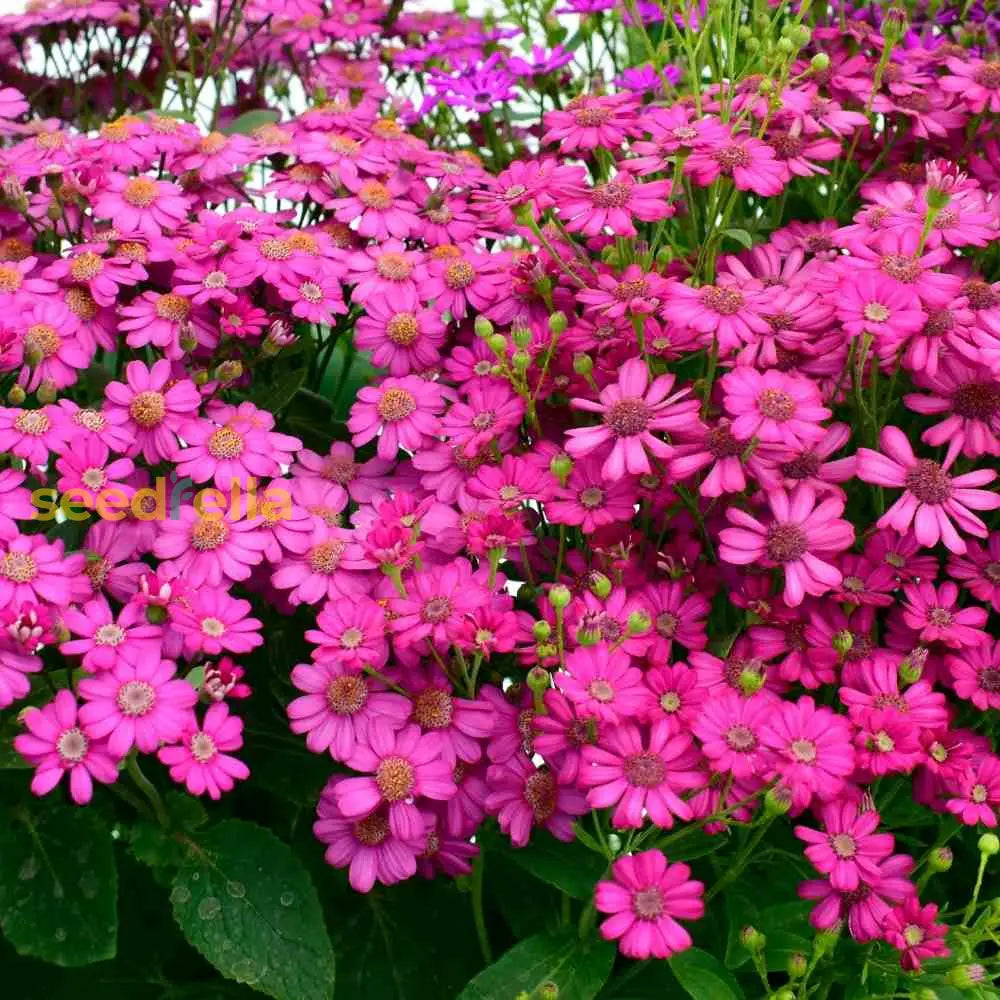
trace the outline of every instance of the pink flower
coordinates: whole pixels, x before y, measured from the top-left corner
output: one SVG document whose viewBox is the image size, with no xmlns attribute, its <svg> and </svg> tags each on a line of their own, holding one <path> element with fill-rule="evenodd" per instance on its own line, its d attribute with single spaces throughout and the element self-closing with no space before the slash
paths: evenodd
<svg viewBox="0 0 1000 1000">
<path fill-rule="evenodd" d="M 435 309 L 406 308 L 401 304 L 373 297 L 365 304 L 365 315 L 359 318 L 355 330 L 355 345 L 362 350 L 371 351 L 372 363 L 397 377 L 428 370 L 440 362 L 440 348 L 445 340 L 445 325 Z"/>
<path fill-rule="evenodd" d="M 80 695 L 86 700 L 79 710 L 80 720 L 96 738 L 106 738 L 109 752 L 117 758 L 124 758 L 134 745 L 143 753 L 154 753 L 163 743 L 172 743 L 179 739 L 187 724 L 198 696 L 195 688 L 185 680 L 175 678 L 176 664 L 170 660 L 158 660 L 154 655 L 133 666 L 122 661 L 96 677 L 83 678 L 79 684 Z"/>
<path fill-rule="evenodd" d="M 837 316 L 846 331 L 854 337 L 870 334 L 875 340 L 876 348 L 888 361 L 895 353 L 887 354 L 880 348 L 885 343 L 896 344 L 922 327 L 926 320 L 926 315 L 908 290 L 877 270 L 847 273 L 837 289 Z"/>
<path fill-rule="evenodd" d="M 234 787 L 235 782 L 249 777 L 250 771 L 244 762 L 226 752 L 240 749 L 243 744 L 242 734 L 243 722 L 239 717 L 230 715 L 228 706 L 223 702 L 216 702 L 209 706 L 200 725 L 193 711 L 188 714 L 187 721 L 179 737 L 178 744 L 164 747 L 158 751 L 159 760 L 169 767 L 172 780 L 184 784 L 190 794 L 199 796 L 207 793 L 214 801 Z"/>
<path fill-rule="evenodd" d="M 358 222 L 357 230 L 360 235 L 383 241 L 391 237 L 403 240 L 422 226 L 416 213 L 417 207 L 407 196 L 410 182 L 401 171 L 382 180 L 345 173 L 341 178 L 342 185 L 351 193 L 346 197 L 329 200 L 329 206 L 338 220 L 347 223 Z"/>
<path fill-rule="evenodd" d="M 575 707 L 578 714 L 614 724 L 634 716 L 648 708 L 652 701 L 651 692 L 643 685 L 641 672 L 631 665 L 631 658 L 624 652 L 600 645 L 577 648 L 566 657 L 566 672 L 559 673 L 555 678 L 557 685 Z"/>
<path fill-rule="evenodd" d="M 262 621 L 249 616 L 251 606 L 249 601 L 237 599 L 221 587 L 203 586 L 192 591 L 183 602 L 178 602 L 170 608 L 170 623 L 183 637 L 185 655 L 192 658 L 199 653 L 216 657 L 224 651 L 238 655 L 248 653 L 264 642 L 260 632 Z"/>
<path fill-rule="evenodd" d="M 590 287 L 581 289 L 577 294 L 577 301 L 586 306 L 603 318 L 613 320 L 627 316 L 643 316 L 653 312 L 658 308 L 671 286 L 664 278 L 654 271 L 645 271 L 638 264 L 630 264 L 620 275 L 607 272 L 598 273 L 596 280 L 597 288 Z"/>
<path fill-rule="evenodd" d="M 642 960 L 650 958 L 666 959 L 692 946 L 690 934 L 676 921 L 700 919 L 704 914 L 704 884 L 690 879 L 691 869 L 684 863 L 671 864 L 660 850 L 648 850 L 615 860 L 611 870 L 612 880 L 599 881 L 595 888 L 595 906 L 602 913 L 612 915 L 599 926 L 605 940 L 619 940 L 619 950 L 628 957 Z"/>
<path fill-rule="evenodd" d="M 646 814 L 654 824 L 662 828 L 673 828 L 675 817 L 685 821 L 693 818 L 690 808 L 677 793 L 703 786 L 704 778 L 697 768 L 699 757 L 687 733 L 676 734 L 667 720 L 661 720 L 653 725 L 645 737 L 638 726 L 627 722 L 612 728 L 603 735 L 598 746 L 584 746 L 578 784 L 588 790 L 587 803 L 596 810 L 615 806 L 611 821 L 616 828 L 642 828 Z"/>
<path fill-rule="evenodd" d="M 367 744 L 369 730 L 376 728 L 391 731 L 402 729 L 411 713 L 411 702 L 403 695 L 384 691 L 380 683 L 337 662 L 296 665 L 291 672 L 292 684 L 305 695 L 294 699 L 287 708 L 292 732 L 306 735 L 306 746 L 314 753 L 328 752 L 336 760 L 345 761 L 351 758 L 360 743 Z"/>
<path fill-rule="evenodd" d="M 454 638 L 464 617 L 472 612 L 482 603 L 484 595 L 473 579 L 472 567 L 465 559 L 458 559 L 439 567 L 433 567 L 412 575 L 406 582 L 406 596 L 393 597 L 389 604 L 391 615 L 389 625 L 397 647 L 412 646 L 425 639 L 440 651 L 446 649 Z"/>
<path fill-rule="evenodd" d="M 670 217 L 675 210 L 669 201 L 670 182 L 665 180 L 637 184 L 627 173 L 620 173 L 612 179 L 591 188 L 571 189 L 559 203 L 559 214 L 566 220 L 565 225 L 567 232 L 580 232 L 587 236 L 597 236 L 606 228 L 616 235 L 631 237 L 638 235 L 632 220 L 651 222 Z"/>
<path fill-rule="evenodd" d="M 327 601 L 319 612 L 316 621 L 318 628 L 306 631 L 305 638 L 316 645 L 311 657 L 318 663 L 339 663 L 353 670 L 360 670 L 367 665 L 380 670 L 388 660 L 388 647 L 385 634 L 385 613 L 381 604 L 364 595 L 359 595 L 351 601 Z"/>
<path fill-rule="evenodd" d="M 730 285 L 707 285 L 696 288 L 684 283 L 675 283 L 670 286 L 667 307 L 667 313 L 673 322 L 704 334 L 712 334 L 717 340 L 720 352 L 724 357 L 742 345 L 756 343 L 762 335 L 770 330 L 769 324 L 762 314 L 766 307 L 764 295 L 753 284 L 741 288 Z"/>
<path fill-rule="evenodd" d="M 736 779 L 763 776 L 771 769 L 771 752 L 763 742 L 764 729 L 771 721 L 776 709 L 771 697 L 760 693 L 744 699 L 734 692 L 726 692 L 706 700 L 701 709 L 701 714 L 690 729 L 699 741 L 713 771 L 731 773 Z"/>
<path fill-rule="evenodd" d="M 787 172 L 782 162 L 776 159 L 775 150 L 757 138 L 732 136 L 727 140 L 711 141 L 695 147 L 684 163 L 684 170 L 699 186 L 708 186 L 721 175 L 731 178 L 736 188 L 743 191 L 749 190 L 764 196 L 772 196 L 780 194 L 786 182 Z"/>
<path fill-rule="evenodd" d="M 319 841 L 327 845 L 324 857 L 328 864 L 338 868 L 349 867 L 349 883 L 356 892 L 369 892 L 376 882 L 390 886 L 411 877 L 417 871 L 417 856 L 424 850 L 425 840 L 422 829 L 419 835 L 407 840 L 397 837 L 390 829 L 386 806 L 359 820 L 346 818 L 339 808 L 336 793 L 338 785 L 347 779 L 339 775 L 331 778 L 320 795 L 313 831 Z"/>
<path fill-rule="evenodd" d="M 563 153 L 600 148 L 615 150 L 620 148 L 626 137 L 639 133 L 635 117 L 636 104 L 634 96 L 625 92 L 596 96 L 582 95 L 575 98 L 562 109 L 547 112 L 543 118 L 547 130 L 542 139 L 543 144 L 558 142 Z"/>
<path fill-rule="evenodd" d="M 950 683 L 958 696 L 973 703 L 979 710 L 1000 709 L 1000 640 L 993 642 L 988 641 L 963 650 L 961 654 L 949 654 L 945 660 L 950 676 Z"/>
<path fill-rule="evenodd" d="M 83 638 L 62 642 L 59 650 L 66 655 L 82 655 L 84 669 L 93 672 L 111 669 L 118 666 L 136 666 L 141 662 L 159 658 L 163 632 L 160 626 L 148 623 L 142 605 L 135 603 L 126 604 L 116 618 L 104 596 L 97 596 L 80 609 L 70 608 L 63 612 L 62 619 L 67 628 Z"/>
<path fill-rule="evenodd" d="M 670 661 L 676 642 L 691 652 L 704 649 L 708 642 L 705 619 L 709 616 L 710 602 L 702 592 L 687 593 L 683 584 L 677 581 L 650 585 L 643 593 L 642 602 L 648 610 L 652 625 L 652 643 L 645 654 L 651 663 L 663 663 Z"/>
<path fill-rule="evenodd" d="M 968 769 L 959 783 L 958 794 L 948 799 L 945 804 L 947 811 L 958 817 L 962 823 L 971 826 L 981 823 L 991 829 L 997 827 L 1000 807 L 1000 759 L 992 755 L 986 755 Z"/>
<path fill-rule="evenodd" d="M 986 526 L 972 510 L 994 510 L 1000 507 L 1000 495 L 977 488 L 993 482 L 996 477 L 995 469 L 982 469 L 953 477 L 948 471 L 958 452 L 952 447 L 943 464 L 929 459 L 917 459 L 905 434 L 898 428 L 890 426 L 883 429 L 880 436 L 881 453 L 861 447 L 857 454 L 857 476 L 864 482 L 904 489 L 904 493 L 878 522 L 879 527 L 891 527 L 903 534 L 912 527 L 917 541 L 925 547 L 932 547 L 942 540 L 951 552 L 961 555 L 966 552 L 966 543 L 956 530 L 956 525 L 964 532 L 984 539 L 988 534 Z"/>
<path fill-rule="evenodd" d="M 381 459 L 394 459 L 401 447 L 412 452 L 418 450 L 428 438 L 438 433 L 440 426 L 439 416 L 444 405 L 441 387 L 411 375 L 400 378 L 386 378 L 377 386 L 366 386 L 359 391 L 347 424 L 355 446 L 360 446 L 378 437 L 377 452 Z"/>
<path fill-rule="evenodd" d="M 1000 113 L 1000 70 L 996 61 L 989 62 L 976 58 L 965 60 L 950 56 L 946 61 L 949 73 L 937 79 L 937 84 L 943 91 L 958 94 L 965 105 L 972 111 L 978 114 L 982 113 L 988 108 L 992 114 Z"/>
<path fill-rule="evenodd" d="M 484 742 L 493 734 L 494 714 L 492 707 L 481 699 L 458 698 L 453 695 L 451 682 L 437 667 L 419 671 L 411 671 L 406 678 L 408 692 L 412 705 L 411 720 L 426 732 L 433 732 L 441 736 L 441 757 L 453 768 L 460 762 L 465 765 L 474 764 L 480 759 Z"/>
<path fill-rule="evenodd" d="M 941 642 L 953 649 L 976 646 L 988 639 L 982 628 L 987 622 L 988 614 L 985 609 L 977 607 L 956 608 L 959 592 L 957 585 L 950 581 L 945 581 L 936 589 L 933 583 L 923 580 L 903 586 L 905 601 L 902 605 L 902 617 L 907 626 L 918 631 L 922 642 Z"/>
<path fill-rule="evenodd" d="M 58 539 L 50 543 L 41 534 L 18 535 L 8 540 L 0 539 L 0 607 L 18 607 L 25 603 L 49 604 L 66 607 L 83 586 L 85 595 L 89 586 L 83 574 L 84 557 L 82 553 L 65 555 L 62 541 Z"/>
<path fill-rule="evenodd" d="M 875 833 L 880 821 L 880 815 L 874 810 L 859 811 L 857 804 L 848 799 L 824 805 L 818 814 L 823 830 L 802 826 L 795 826 L 795 835 L 809 845 L 804 852 L 817 871 L 829 877 L 831 886 L 838 891 L 849 892 L 856 890 L 862 882 L 874 885 L 880 877 L 879 865 L 894 849 L 894 837 L 888 833 Z"/>
<path fill-rule="evenodd" d="M 720 383 L 725 394 L 724 405 L 732 420 L 732 432 L 740 441 L 749 441 L 753 438 L 767 444 L 778 444 L 793 448 L 799 448 L 819 442 L 824 433 L 821 422 L 831 416 L 831 411 L 823 406 L 819 391 L 814 381 L 805 377 L 771 369 L 763 373 L 751 368 L 740 367 L 723 376 Z"/>
<path fill-rule="evenodd" d="M 661 459 L 670 457 L 671 449 L 654 435 L 654 431 L 678 430 L 689 424 L 698 408 L 697 400 L 686 399 L 691 389 L 686 388 L 670 395 L 674 382 L 674 375 L 663 375 L 650 382 L 648 368 L 641 358 L 632 358 L 622 365 L 617 382 L 603 389 L 598 401 L 577 397 L 570 402 L 574 408 L 601 414 L 603 423 L 598 427 L 575 428 L 568 431 L 567 451 L 572 455 L 584 456 L 612 445 L 601 472 L 609 480 L 619 479 L 627 472 L 637 475 L 652 473 L 647 452 Z"/>
<path fill-rule="evenodd" d="M 43 796 L 52 790 L 68 771 L 71 798 L 80 806 L 91 801 L 94 780 L 106 784 L 116 782 L 119 768 L 105 745 L 78 716 L 76 699 L 68 689 L 61 689 L 52 701 L 41 708 L 31 708 L 23 715 L 23 722 L 28 731 L 14 737 L 14 748 L 36 769 L 30 788 L 35 796 Z"/>
<path fill-rule="evenodd" d="M 932 902 L 922 907 L 915 893 L 890 912 L 883 920 L 883 937 L 888 943 L 901 952 L 900 963 L 904 970 L 916 972 L 921 971 L 921 960 L 926 958 L 945 957 L 951 953 L 944 940 L 949 929 L 946 924 L 934 922 L 938 912 L 938 906 Z"/>
<path fill-rule="evenodd" d="M 600 527 L 616 522 L 629 522 L 635 513 L 636 490 L 627 477 L 614 480 L 605 479 L 602 473 L 603 462 L 589 456 L 575 462 L 565 487 L 558 490 L 556 498 L 548 502 L 545 508 L 548 519 L 556 523 L 580 527 L 583 532 L 590 534 Z"/>
<path fill-rule="evenodd" d="M 957 580 L 976 598 L 981 601 L 988 601 L 996 611 L 1000 611 L 1000 532 L 991 532 L 985 548 L 975 543 L 968 543 L 965 556 L 952 556 L 948 563 L 948 573 L 953 579 Z"/>
<path fill-rule="evenodd" d="M 292 605 L 305 604 L 316 604 L 326 600 L 347 597 L 363 591 L 368 571 L 375 568 L 365 555 L 362 547 L 349 532 L 322 522 L 313 527 L 309 546 L 302 552 L 291 552 L 280 562 L 271 577 L 271 584 L 280 590 L 289 590 L 288 599 Z"/>
<path fill-rule="evenodd" d="M 356 771 L 370 772 L 364 776 L 347 778 L 338 784 L 334 792 L 337 805 L 346 818 L 358 820 L 369 816 L 382 805 L 387 805 L 389 826 L 395 836 L 405 840 L 416 838 L 422 834 L 425 822 L 413 801 L 420 796 L 442 801 L 454 796 L 456 789 L 451 767 L 441 756 L 442 738 L 436 733 L 422 733 L 418 727 L 410 725 L 396 732 L 384 727 L 372 727 L 368 733 L 368 745 L 359 742 L 346 763 Z"/>
<path fill-rule="evenodd" d="M 124 233 L 140 233 L 150 238 L 159 237 L 163 231 L 174 231 L 187 219 L 188 200 L 176 184 L 143 176 L 130 177 L 118 172 L 108 175 L 106 188 L 94 199 L 93 210 L 96 215 L 113 220 L 116 229 Z"/>
<path fill-rule="evenodd" d="M 791 496 L 781 489 L 768 494 L 774 519 L 767 526 L 737 507 L 728 507 L 726 516 L 734 526 L 720 532 L 719 556 L 736 565 L 760 564 L 782 568 L 785 579 L 784 599 L 791 608 L 801 604 L 806 594 L 819 596 L 841 583 L 842 576 L 837 567 L 820 557 L 837 555 L 853 543 L 854 530 L 850 523 L 840 518 L 845 506 L 840 498 L 830 497 L 818 503 L 814 492 L 810 486 L 798 486 Z"/>
</svg>

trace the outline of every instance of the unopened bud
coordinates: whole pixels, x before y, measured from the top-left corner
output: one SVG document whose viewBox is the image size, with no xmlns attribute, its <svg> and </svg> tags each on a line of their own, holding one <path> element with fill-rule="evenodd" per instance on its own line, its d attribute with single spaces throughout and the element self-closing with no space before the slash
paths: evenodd
<svg viewBox="0 0 1000 1000">
<path fill-rule="evenodd" d="M 530 669 L 527 675 L 527 683 L 532 692 L 536 694 L 543 693 L 549 689 L 551 679 L 548 671 L 541 667 L 535 666 Z"/>
<path fill-rule="evenodd" d="M 230 383 L 235 381 L 243 375 L 244 369 L 242 364 L 239 360 L 234 359 L 221 362 L 215 370 L 215 378 L 224 383 Z"/>
<path fill-rule="evenodd" d="M 588 583 L 588 587 L 593 594 L 600 599 L 605 599 L 611 592 L 612 588 L 612 584 L 609 578 L 604 574 L 599 572 L 591 573 Z"/>
<path fill-rule="evenodd" d="M 786 55 L 790 54 L 794 51 L 795 47 L 794 43 L 787 37 L 778 38 L 776 45 L 778 52 Z"/>
<path fill-rule="evenodd" d="M 748 669 L 744 669 L 740 674 L 738 680 L 738 686 L 743 694 L 749 696 L 756 693 L 762 689 L 765 683 L 765 677 L 760 671 Z"/>
<path fill-rule="evenodd" d="M 819 52 L 814 55 L 810 61 L 811 70 L 818 72 L 824 72 L 830 67 L 830 59 L 829 55 L 823 52 Z"/>
<path fill-rule="evenodd" d="M 911 1000 L 939 1000 L 939 994 L 933 989 L 929 987 L 923 987 L 916 989 L 909 994 Z"/>
<path fill-rule="evenodd" d="M 566 315 L 561 311 L 557 311 L 549 316 L 548 323 L 549 330 L 553 337 L 558 337 L 567 329 L 568 323 Z"/>
<path fill-rule="evenodd" d="M 52 404 L 58 397 L 58 390 L 52 379 L 45 379 L 39 386 L 36 391 L 36 398 L 43 404 Z"/>
<path fill-rule="evenodd" d="M 739 939 L 742 946 L 751 952 L 757 952 L 763 950 L 766 944 L 766 936 L 751 925 L 746 925 L 740 930 Z"/>
<path fill-rule="evenodd" d="M 808 967 L 808 960 L 806 954 L 799 952 L 795 952 L 789 956 L 786 965 L 786 971 L 790 978 L 794 979 L 801 978 L 805 973 Z"/>
<path fill-rule="evenodd" d="M 151 624 L 157 625 L 161 624 L 167 619 L 168 615 L 166 608 L 159 605 L 148 605 L 146 608 L 146 619 Z"/>
<path fill-rule="evenodd" d="M 928 868 L 932 871 L 938 873 L 947 871 L 952 867 L 953 861 L 953 853 L 951 849 L 947 847 L 939 847 L 932 850 L 929 855 L 927 861 Z"/>
<path fill-rule="evenodd" d="M 476 335 L 483 339 L 487 339 L 493 334 L 494 330 L 493 324 L 484 316 L 479 315 L 474 322 L 474 328 Z"/>
<path fill-rule="evenodd" d="M 795 26 L 790 34 L 792 41 L 800 48 L 805 47 L 810 42 L 812 35 L 811 29 L 803 23 Z"/>
<path fill-rule="evenodd" d="M 550 461 L 549 470 L 564 486 L 573 469 L 574 462 L 568 455 L 560 454 L 555 457 Z"/>
<path fill-rule="evenodd" d="M 569 604 L 572 598 L 569 588 L 561 584 L 557 584 L 550 589 L 548 594 L 549 600 L 553 608 L 558 609 L 565 609 Z"/>
<path fill-rule="evenodd" d="M 985 833 L 979 838 L 978 845 L 979 852 L 988 857 L 995 855 L 1000 851 L 1000 839 L 996 834 L 990 833 Z"/>
<path fill-rule="evenodd" d="M 535 640 L 541 642 L 547 640 L 551 634 L 552 630 L 551 626 L 548 621 L 543 619 L 534 622 L 532 629 L 533 636 Z"/>
<path fill-rule="evenodd" d="M 911 685 L 916 683 L 921 679 L 923 672 L 922 665 L 915 660 L 908 657 L 900 663 L 899 672 L 900 679 L 907 685 Z"/>
<path fill-rule="evenodd" d="M 628 616 L 627 623 L 627 630 L 630 635 L 641 635 L 650 630 L 652 624 L 648 615 L 642 611 L 634 611 Z"/>
<path fill-rule="evenodd" d="M 837 632 L 832 639 L 832 645 L 835 651 L 839 653 L 842 657 L 847 655 L 851 650 L 854 644 L 854 638 L 852 632 L 846 628 Z"/>
<path fill-rule="evenodd" d="M 515 345 L 519 348 L 526 348 L 531 344 L 533 337 L 532 331 L 527 326 L 521 325 L 514 325 L 512 328 L 511 337 Z"/>
<path fill-rule="evenodd" d="M 787 814 L 791 807 L 791 792 L 789 788 L 785 786 L 779 786 L 768 789 L 764 797 L 764 809 L 765 813 L 771 816 L 777 816 Z"/>
<path fill-rule="evenodd" d="M 507 338 L 500 334 L 493 334 L 488 337 L 487 342 L 490 348 L 498 358 L 504 358 L 507 356 L 508 344 Z"/>
<path fill-rule="evenodd" d="M 593 370 L 593 361 L 590 356 L 583 353 L 576 353 L 573 357 L 573 369 L 576 374 L 582 376 L 588 376 Z"/>
<path fill-rule="evenodd" d="M 18 385 L 13 385 L 7 393 L 7 402 L 12 405 L 19 406 L 23 404 L 26 398 L 26 394 L 23 388 Z"/>
<path fill-rule="evenodd" d="M 967 990 L 983 982 L 987 976 L 984 967 L 977 963 L 956 966 L 947 972 L 946 979 L 948 983 L 960 989 Z"/>
<path fill-rule="evenodd" d="M 532 360 L 531 356 L 528 352 L 521 350 L 516 350 L 512 356 L 511 360 L 512 366 L 518 373 L 522 374 L 526 372 L 530 366 Z"/>
</svg>

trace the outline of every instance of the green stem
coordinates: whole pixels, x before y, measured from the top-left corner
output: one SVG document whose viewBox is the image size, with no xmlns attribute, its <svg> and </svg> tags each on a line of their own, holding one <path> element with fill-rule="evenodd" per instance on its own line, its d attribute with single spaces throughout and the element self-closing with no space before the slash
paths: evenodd
<svg viewBox="0 0 1000 1000">
<path fill-rule="evenodd" d="M 147 798 L 152 808 L 158 823 L 165 828 L 170 827 L 170 820 L 161 796 L 155 787 L 144 774 L 138 762 L 137 756 L 134 751 L 127 759 L 126 767 L 134 782 Z"/>
<path fill-rule="evenodd" d="M 471 901 L 476 932 L 481 952 L 487 965 L 492 964 L 493 960 L 485 919 L 483 898 L 484 854 L 480 852 L 476 859 L 471 878 Z"/>
</svg>

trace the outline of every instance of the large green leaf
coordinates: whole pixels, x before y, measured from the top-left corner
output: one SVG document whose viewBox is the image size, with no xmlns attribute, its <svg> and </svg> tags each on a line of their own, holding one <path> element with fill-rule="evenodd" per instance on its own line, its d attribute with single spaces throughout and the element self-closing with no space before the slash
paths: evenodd
<svg viewBox="0 0 1000 1000">
<path fill-rule="evenodd" d="M 696 948 L 692 948 L 678 954 L 669 960 L 670 968 L 678 982 L 688 995 L 696 1000 L 742 1000 L 743 992 L 737 981 L 721 962 L 709 953 Z"/>
<path fill-rule="evenodd" d="M 575 932 L 570 931 L 559 935 L 537 935 L 520 942 L 503 955 L 500 959 L 477 975 L 460 994 L 458 1000 L 510 1000 L 521 992 L 532 993 L 545 983 L 554 983 L 559 989 L 559 995 L 574 1000 L 590 1000 L 598 994 L 610 976 L 615 954 L 615 944 L 597 939 L 581 941 Z"/>
<path fill-rule="evenodd" d="M 117 872 L 110 829 L 95 811 L 47 802 L 14 809 L 13 816 L 0 825 L 0 928 L 18 953 L 65 966 L 81 966 L 115 956 L 118 925 L 117 906 Z"/>
<path fill-rule="evenodd" d="M 265 125 L 273 124 L 279 121 L 281 116 L 278 111 L 269 109 L 254 109 L 244 113 L 220 129 L 224 134 L 234 134 L 249 135 L 257 129 Z"/>
<path fill-rule="evenodd" d="M 189 857 L 174 879 L 171 898 L 175 918 L 188 940 L 225 976 L 248 985 L 278 1000 L 321 1000 L 332 997 L 334 984 L 334 955 L 325 928 L 318 896 L 308 873 L 291 849 L 266 829 L 244 821 L 228 820 L 205 832 L 196 843 L 192 842 Z"/>
</svg>

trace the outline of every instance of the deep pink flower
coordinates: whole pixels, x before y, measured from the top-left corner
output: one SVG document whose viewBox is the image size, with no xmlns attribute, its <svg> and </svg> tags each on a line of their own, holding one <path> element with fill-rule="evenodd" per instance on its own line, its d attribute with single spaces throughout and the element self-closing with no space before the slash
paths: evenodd
<svg viewBox="0 0 1000 1000">
<path fill-rule="evenodd" d="M 389 652 L 385 632 L 385 613 L 381 604 L 364 595 L 359 595 L 350 601 L 327 601 L 319 612 L 316 621 L 318 628 L 305 631 L 305 638 L 316 645 L 311 657 L 318 663 L 338 663 L 357 671 L 367 665 L 380 670 L 387 661 Z"/>
<path fill-rule="evenodd" d="M 69 608 L 63 612 L 62 619 L 67 628 L 83 638 L 61 642 L 60 651 L 68 655 L 82 655 L 84 669 L 93 672 L 107 670 L 120 666 L 134 667 L 142 662 L 159 659 L 163 632 L 162 628 L 147 621 L 143 607 L 137 603 L 128 603 L 116 617 L 106 599 L 100 595 L 84 604 L 81 609 Z"/>
<path fill-rule="evenodd" d="M 920 639 L 925 643 L 940 642 L 952 648 L 976 647 L 988 638 L 982 628 L 987 622 L 988 614 L 985 609 L 978 607 L 956 608 L 959 592 L 958 586 L 950 581 L 944 581 L 937 589 L 930 581 L 923 580 L 903 586 L 902 617 L 907 626 L 919 632 Z"/>
<path fill-rule="evenodd" d="M 732 432 L 737 439 L 748 442 L 754 438 L 766 444 L 780 444 L 792 449 L 817 443 L 823 436 L 821 422 L 831 416 L 831 411 L 824 406 L 817 386 L 811 379 L 772 369 L 762 373 L 753 368 L 741 367 L 726 374 L 721 380 L 725 407 L 732 420 Z"/>
<path fill-rule="evenodd" d="M 708 186 L 721 175 L 731 178 L 736 188 L 743 191 L 751 191 L 764 196 L 773 196 L 781 193 L 788 175 L 783 163 L 777 159 L 774 149 L 757 138 L 733 136 L 727 139 L 705 143 L 696 147 L 684 162 L 684 170 L 699 186 Z"/>
<path fill-rule="evenodd" d="M 576 648 L 566 659 L 566 672 L 559 673 L 555 678 L 557 685 L 574 705 L 579 714 L 614 724 L 634 716 L 648 708 L 653 700 L 648 689 L 643 685 L 641 672 L 631 664 L 631 657 L 619 650 L 612 650 L 604 644 Z"/>
<path fill-rule="evenodd" d="M 820 873 L 829 877 L 832 887 L 838 891 L 849 892 L 856 890 L 862 882 L 874 885 L 880 877 L 879 864 L 893 852 L 895 841 L 891 833 L 875 833 L 880 821 L 880 815 L 874 810 L 860 811 L 853 801 L 846 799 L 824 805 L 818 814 L 822 829 L 818 830 L 805 826 L 795 826 L 795 835 L 809 845 L 803 853 Z"/>
<path fill-rule="evenodd" d="M 238 750 L 242 747 L 243 720 L 230 714 L 226 702 L 216 702 L 209 706 L 200 725 L 193 711 L 189 713 L 187 722 L 178 739 L 178 744 L 162 747 L 158 753 L 159 760 L 170 768 L 170 777 L 176 782 L 184 784 L 190 794 L 199 796 L 207 793 L 214 801 L 234 787 L 235 782 L 249 777 L 250 772 L 246 764 L 227 752 Z"/>
<path fill-rule="evenodd" d="M 900 963 L 904 970 L 916 972 L 921 971 L 921 959 L 943 957 L 951 953 L 944 940 L 949 929 L 946 924 L 934 922 L 938 912 L 938 906 L 932 902 L 922 907 L 915 893 L 890 912 L 883 920 L 883 937 L 888 943 L 901 952 Z"/>
<path fill-rule="evenodd" d="M 440 426 L 439 416 L 444 405 L 441 387 L 416 376 L 409 375 L 402 378 L 386 378 L 377 386 L 364 387 L 359 392 L 347 425 L 352 434 L 352 441 L 357 447 L 377 438 L 377 452 L 380 458 L 391 459 L 396 457 L 400 448 L 416 452 L 429 437 L 438 433 Z"/>
<path fill-rule="evenodd" d="M 192 659 L 198 653 L 216 657 L 224 651 L 238 655 L 248 653 L 265 641 L 260 633 L 262 624 L 260 620 L 249 616 L 251 606 L 249 601 L 237 599 L 221 587 L 203 586 L 193 590 L 184 600 L 173 605 L 170 610 L 170 623 L 183 637 L 185 655 Z"/>
<path fill-rule="evenodd" d="M 957 793 L 945 802 L 946 810 L 959 818 L 962 823 L 971 826 L 981 823 L 991 829 L 997 827 L 1000 808 L 1000 758 L 990 754 L 985 756 L 967 769 L 966 773 L 958 784 Z"/>
<path fill-rule="evenodd" d="M 703 703 L 700 716 L 692 726 L 692 732 L 699 740 L 713 770 L 731 773 L 736 779 L 763 776 L 772 769 L 772 754 L 763 741 L 764 728 L 769 724 L 777 709 L 771 697 L 760 693 L 744 699 L 734 692 L 725 692 Z"/>
<path fill-rule="evenodd" d="M 973 703 L 979 710 L 1000 709 L 1000 639 L 995 642 L 987 641 L 963 650 L 960 654 L 949 654 L 945 660 L 950 676 L 949 681 L 958 696 Z"/>
</svg>

